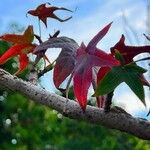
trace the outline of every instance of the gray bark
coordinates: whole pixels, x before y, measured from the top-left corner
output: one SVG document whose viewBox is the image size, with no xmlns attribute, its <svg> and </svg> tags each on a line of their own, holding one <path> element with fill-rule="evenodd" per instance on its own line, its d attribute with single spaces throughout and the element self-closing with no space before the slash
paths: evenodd
<svg viewBox="0 0 150 150">
<path fill-rule="evenodd" d="M 106 127 L 119 130 L 124 132 L 129 133 L 135 136 L 146 140 L 150 140 L 150 123 L 146 120 L 134 117 L 124 111 L 123 110 L 116 107 L 106 114 L 103 109 L 95 108 L 97 107 L 88 106 L 85 112 L 82 111 L 79 105 L 75 101 L 71 100 L 66 101 L 66 98 L 63 97 L 55 94 L 53 94 L 46 90 L 40 87 L 29 82 L 24 81 L 15 76 L 12 75 L 5 71 L 1 69 L 0 70 L 0 86 L 11 90 L 16 91 L 24 95 L 29 99 L 47 106 L 58 111 L 58 112 L 63 114 L 65 116 L 72 119 L 81 120 L 87 121 L 92 123 L 102 125 Z"/>
</svg>

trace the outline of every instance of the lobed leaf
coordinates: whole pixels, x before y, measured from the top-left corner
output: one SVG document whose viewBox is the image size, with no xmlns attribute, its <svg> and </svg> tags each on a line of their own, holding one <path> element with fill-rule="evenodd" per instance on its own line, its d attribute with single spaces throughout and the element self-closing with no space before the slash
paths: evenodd
<svg viewBox="0 0 150 150">
<path fill-rule="evenodd" d="M 111 48 L 111 52 L 114 56 L 116 50 L 118 50 L 122 55 L 125 61 L 125 65 L 126 64 L 133 62 L 133 59 L 136 55 L 147 52 L 150 53 L 150 47 L 149 45 L 143 46 L 131 46 L 125 45 L 125 37 L 126 36 L 122 35 L 119 41 L 119 42 L 116 43 L 114 47 Z"/>
<path fill-rule="evenodd" d="M 91 40 L 87 46 L 86 50 L 88 51 L 86 52 L 93 53 L 94 53 L 94 48 L 95 50 L 96 46 L 101 39 L 106 35 L 111 26 L 112 22 L 110 23 L 103 28 L 100 32 L 98 32 L 96 36 L 94 36 L 92 40 Z"/>
<path fill-rule="evenodd" d="M 39 19 L 40 20 L 44 23 L 47 28 L 47 18 L 52 18 L 57 20 L 61 22 L 63 22 L 67 21 L 73 17 L 69 17 L 65 19 L 62 19 L 55 15 L 54 12 L 54 11 L 59 10 L 63 10 L 67 11 L 72 12 L 72 11 L 66 8 L 62 7 L 49 6 L 48 8 L 46 5 L 46 3 L 40 5 L 34 10 L 29 10 L 27 13 L 33 16 L 37 16 Z"/>
<path fill-rule="evenodd" d="M 137 96 L 145 105 L 145 97 L 144 92 L 143 85 L 140 79 L 140 74 L 146 71 L 146 70 L 136 65 L 130 64 L 130 65 L 115 67 L 112 68 L 104 77 L 99 84 L 96 90 L 95 94 L 96 96 L 101 95 L 107 94 L 113 91 L 120 83 L 125 82 Z"/>
<path fill-rule="evenodd" d="M 71 74 L 75 66 L 75 61 L 76 51 L 79 46 L 78 45 L 74 40 L 66 37 L 57 37 L 55 38 L 51 38 L 48 40 L 44 42 L 35 48 L 34 53 L 37 53 L 42 52 L 49 48 L 62 48 L 62 49 L 57 59 L 56 60 L 56 64 L 54 68 L 54 73 L 53 77 L 54 83 L 57 89 L 58 87 L 59 89 L 60 84 Z"/>
<path fill-rule="evenodd" d="M 28 44 L 32 43 L 32 42 L 34 38 L 33 26 L 28 26 L 28 27 L 25 31 L 23 35 L 9 34 L 7 34 L 0 36 L 0 39 L 4 40 L 8 42 L 11 42 L 13 44 Z"/>
</svg>

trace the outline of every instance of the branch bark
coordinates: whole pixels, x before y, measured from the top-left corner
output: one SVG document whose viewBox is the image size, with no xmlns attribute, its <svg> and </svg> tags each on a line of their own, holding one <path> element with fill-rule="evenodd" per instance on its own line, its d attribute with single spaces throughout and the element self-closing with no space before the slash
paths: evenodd
<svg viewBox="0 0 150 150">
<path fill-rule="evenodd" d="M 150 123 L 146 120 L 138 118 L 135 118 L 126 112 L 116 108 L 107 113 L 103 110 L 95 107 L 89 106 L 88 105 L 85 113 L 83 113 L 83 112 L 79 106 L 75 101 L 70 100 L 66 102 L 66 98 L 63 97 L 55 94 L 53 94 L 29 82 L 23 81 L 23 80 L 16 77 L 1 69 L 0 70 L 0 86 L 11 90 L 16 91 L 24 95 L 28 98 L 36 102 L 40 103 L 49 107 L 56 110 L 64 115 L 69 118 L 74 119 L 87 121 L 93 123 L 99 124 L 109 128 L 115 129 L 132 134 L 133 135 L 142 139 L 149 140 L 150 140 Z"/>
</svg>

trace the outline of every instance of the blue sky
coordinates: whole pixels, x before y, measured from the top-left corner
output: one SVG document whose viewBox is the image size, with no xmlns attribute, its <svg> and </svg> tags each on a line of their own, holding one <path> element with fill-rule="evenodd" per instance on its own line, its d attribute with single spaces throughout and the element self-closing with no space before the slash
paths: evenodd
<svg viewBox="0 0 150 150">
<path fill-rule="evenodd" d="M 109 32 L 103 40 L 99 42 L 98 47 L 103 50 L 109 52 L 109 48 L 115 44 L 120 38 L 121 34 L 125 34 L 127 38 L 126 41 L 127 44 L 141 45 L 145 44 L 145 39 L 142 34 L 146 32 L 146 21 L 147 17 L 146 10 L 148 0 L 136 0 L 136 2 L 132 0 L 91 0 L 53 0 L 49 1 L 41 0 L 3 0 L 0 4 L 0 24 L 1 22 L 0 31 L 1 34 L 7 32 L 9 24 L 13 22 L 19 23 L 22 26 L 26 27 L 30 24 L 32 24 L 36 33 L 38 34 L 38 19 L 31 16 L 29 14 L 27 19 L 26 14 L 28 10 L 36 8 L 41 3 L 49 2 L 53 5 L 65 7 L 72 10 L 77 10 L 73 13 L 70 13 L 62 11 L 58 11 L 57 14 L 63 18 L 67 17 L 71 15 L 74 17 L 67 22 L 61 23 L 55 20 L 48 19 L 48 26 L 47 30 L 41 22 L 42 32 L 42 38 L 47 39 L 49 33 L 53 34 L 55 30 L 60 30 L 61 34 L 59 35 L 67 36 L 76 40 L 80 44 L 83 40 L 86 45 L 90 39 L 103 27 L 110 22 L 113 21 L 113 24 Z M 130 113 L 136 115 L 140 115 L 138 111 L 145 115 L 146 111 L 136 96 L 129 90 L 127 86 L 123 87 L 119 86 L 115 94 L 115 103 L 119 105 L 120 104 Z M 48 89 L 48 90 L 53 91 L 54 88 L 52 80 L 52 73 L 47 73 L 42 79 L 42 85 Z M 54 59 L 58 54 L 58 50 L 49 50 L 48 55 L 50 59 Z M 150 106 L 150 100 L 147 91 L 146 97 L 148 106 Z M 126 18 L 127 22 L 124 22 Z"/>
</svg>

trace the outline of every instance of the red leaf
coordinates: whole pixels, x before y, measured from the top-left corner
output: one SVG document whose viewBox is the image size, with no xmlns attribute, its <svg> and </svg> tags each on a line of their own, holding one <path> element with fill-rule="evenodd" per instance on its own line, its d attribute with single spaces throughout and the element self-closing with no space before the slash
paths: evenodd
<svg viewBox="0 0 150 150">
<path fill-rule="evenodd" d="M 88 90 L 90 86 L 92 79 L 92 67 L 88 66 L 85 67 L 87 68 L 83 68 L 77 71 L 76 72 L 74 75 L 74 92 L 77 99 L 82 109 L 83 110 L 85 111 L 87 103 L 87 96 Z"/>
<path fill-rule="evenodd" d="M 149 52 L 150 54 L 150 48 L 149 44 L 148 46 L 126 46 L 124 42 L 125 42 L 125 38 L 123 34 L 119 41 L 115 46 L 111 48 L 111 53 L 114 54 L 115 52 L 115 50 L 117 50 L 121 53 L 124 58 L 125 62 L 125 64 L 127 64 L 133 61 L 133 58 L 137 55 L 141 53 Z"/>
<path fill-rule="evenodd" d="M 57 89 L 58 87 L 59 89 L 60 84 L 71 74 L 74 68 L 75 64 L 75 56 L 71 54 L 75 53 L 74 52 L 70 53 L 72 52 L 69 53 L 69 49 L 62 49 L 62 51 L 56 61 L 56 64 L 54 68 L 54 73 L 53 77 L 54 83 Z"/>
<path fill-rule="evenodd" d="M 61 22 L 67 21 L 68 20 L 72 18 L 73 17 L 71 17 L 64 19 L 64 20 L 58 17 L 54 14 L 54 11 L 59 10 L 64 10 L 72 12 L 71 10 L 61 7 L 50 6 L 48 7 L 47 8 L 46 4 L 42 4 L 38 6 L 35 10 L 31 10 L 26 13 L 29 13 L 31 15 L 36 16 L 44 23 L 47 28 L 47 18 L 49 18 L 49 17 L 57 20 Z"/>
<path fill-rule="evenodd" d="M 119 41 L 115 46 L 111 48 L 111 53 L 114 54 L 115 54 L 115 50 L 118 50 L 122 55 L 125 61 L 125 64 L 127 64 L 134 61 L 133 60 L 133 59 L 136 55 L 147 52 L 150 53 L 150 47 L 149 45 L 143 46 L 129 46 L 125 45 L 125 37 L 123 34 Z M 143 85 L 148 86 L 150 86 L 149 82 L 145 79 L 143 75 L 141 73 L 141 78 L 140 78 L 143 84 Z M 145 35 L 145 36 L 147 39 L 150 38 Z"/>
<path fill-rule="evenodd" d="M 111 69 L 110 67 L 101 67 L 98 72 L 97 75 L 97 84 L 96 82 L 97 85 L 100 84 L 101 81 L 104 77 Z M 104 108 L 105 100 L 106 102 L 107 95 L 102 95 L 104 96 L 100 96 L 96 97 L 97 106 L 100 108 Z"/>
<path fill-rule="evenodd" d="M 0 58 L 0 64 L 4 64 L 6 62 L 11 58 L 15 56 L 20 55 L 20 64 L 21 62 L 20 67 L 18 72 L 17 70 L 17 74 L 19 73 L 24 69 L 25 69 L 26 66 L 28 61 L 27 60 L 26 56 L 25 55 L 31 52 L 32 52 L 35 47 L 35 45 L 29 44 L 17 44 L 19 45 L 15 45 L 13 46 L 4 53 Z M 23 60 L 24 59 L 26 60 Z"/>
<path fill-rule="evenodd" d="M 119 62 L 113 57 L 109 54 L 108 54 L 97 48 L 96 47 L 97 42 L 98 44 L 98 39 L 101 39 L 103 34 L 104 36 L 106 33 L 106 28 L 109 28 L 108 24 L 104 29 L 103 29 L 91 40 L 92 42 L 90 42 L 90 46 L 88 45 L 90 47 L 87 47 L 82 43 L 80 47 L 77 49 L 76 64 L 73 72 L 74 78 L 73 76 L 74 82 L 74 91 L 78 101 L 83 111 L 85 111 L 87 103 L 87 96 L 88 90 L 90 86 L 93 79 L 92 78 L 92 68 L 96 66 L 101 67 L 107 66 L 110 67 L 114 66 L 119 65 Z M 92 44 L 93 43 L 93 46 Z"/>
<path fill-rule="evenodd" d="M 101 67 L 98 72 L 97 77 L 97 84 L 101 83 L 100 82 L 104 77 L 111 69 L 112 68 L 106 67 Z"/>
<path fill-rule="evenodd" d="M 19 57 L 19 61 L 20 65 L 19 63 L 19 68 L 17 72 L 14 74 L 16 75 L 20 74 L 27 66 L 29 62 L 29 60 L 27 56 L 27 54 L 20 54 Z"/>
<path fill-rule="evenodd" d="M 19 69 L 16 73 L 17 74 L 19 74 L 21 72 L 27 67 L 28 63 L 28 59 L 27 54 L 31 52 L 32 52 L 35 47 L 35 45 L 33 44 L 31 44 L 34 38 L 33 26 L 28 26 L 28 27 L 25 31 L 23 35 L 10 34 L 6 34 L 0 37 L 3 41 L 4 40 L 8 42 L 10 42 L 14 45 L 4 53 L 0 58 L 0 64 L 3 64 L 8 60 L 13 57 L 18 55 L 20 56 L 19 59 L 20 64 Z"/>
<path fill-rule="evenodd" d="M 142 73 L 140 76 L 140 80 L 142 81 L 143 85 L 150 87 L 150 84 L 146 79 Z"/>
<path fill-rule="evenodd" d="M 86 50 L 90 53 L 94 53 L 94 50 L 99 41 L 105 36 L 111 26 L 112 22 L 107 25 L 95 36 L 94 37 L 89 43 L 87 46 L 87 49 Z"/>
</svg>

